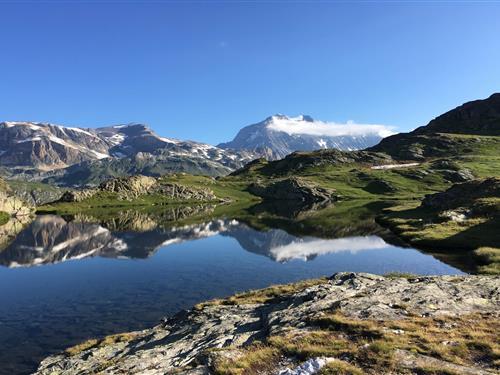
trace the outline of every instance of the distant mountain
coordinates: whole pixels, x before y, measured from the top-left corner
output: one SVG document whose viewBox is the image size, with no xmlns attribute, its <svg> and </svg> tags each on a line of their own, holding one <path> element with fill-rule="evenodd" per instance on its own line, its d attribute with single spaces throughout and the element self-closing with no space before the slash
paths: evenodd
<svg viewBox="0 0 500 375">
<path fill-rule="evenodd" d="M 92 183 L 98 183 L 107 178 L 136 174 L 158 175 L 170 172 L 184 172 L 196 174 L 224 175 L 254 159 L 254 154 L 247 152 L 240 152 L 225 150 L 206 144 L 190 141 L 183 141 L 161 137 L 143 124 L 132 124 L 90 129 L 67 127 L 52 124 L 28 122 L 1 122 L 0 127 L 0 172 L 7 176 L 50 181 L 68 185 Z"/>
<path fill-rule="evenodd" d="M 0 165 L 5 168 L 32 169 L 43 171 L 64 168 L 73 164 L 88 160 L 96 160 L 109 157 L 109 148 L 115 144 L 112 139 L 101 137 L 96 131 L 77 128 L 64 127 L 51 124 L 28 122 L 1 122 L 0 127 Z"/>
<path fill-rule="evenodd" d="M 353 124 L 337 125 L 314 120 L 309 116 L 303 115 L 296 117 L 290 117 L 278 114 L 267 118 L 261 122 L 247 126 L 241 129 L 232 141 L 219 144 L 220 148 L 236 150 L 246 150 L 257 154 L 270 160 L 280 159 L 295 151 L 311 151 L 321 149 L 358 150 L 375 145 L 385 136 L 390 134 L 384 126 L 374 125 L 367 125 L 364 130 L 358 125 Z"/>
</svg>

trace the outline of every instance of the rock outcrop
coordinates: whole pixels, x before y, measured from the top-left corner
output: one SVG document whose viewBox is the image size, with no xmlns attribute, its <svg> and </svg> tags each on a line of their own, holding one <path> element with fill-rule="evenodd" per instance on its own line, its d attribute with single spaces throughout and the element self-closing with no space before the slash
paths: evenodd
<svg viewBox="0 0 500 375">
<path fill-rule="evenodd" d="M 308 203 L 328 202 L 336 200 L 335 190 L 320 187 L 312 184 L 302 179 L 291 177 L 274 182 L 268 185 L 265 185 L 258 183 L 251 184 L 248 188 L 249 192 L 260 197 L 264 198 L 264 200 L 281 200 L 296 201 Z"/>
<path fill-rule="evenodd" d="M 20 216 L 29 215 L 32 211 L 31 207 L 18 197 L 14 195 L 10 188 L 4 180 L 0 179 L 0 212 L 4 212 L 12 216 Z"/>
<path fill-rule="evenodd" d="M 368 320 L 382 325 L 387 321 L 387 331 L 395 338 L 405 332 L 390 328 L 394 322 L 402 322 L 413 317 L 428 317 L 446 325 L 445 317 L 460 317 L 469 314 L 484 314 L 498 318 L 500 307 L 500 277 L 473 276 L 459 277 L 452 276 L 436 277 L 388 278 L 367 274 L 339 273 L 327 280 L 306 284 L 299 288 L 293 288 L 278 294 L 262 293 L 267 299 L 253 299 L 257 294 L 202 304 L 189 311 L 183 311 L 152 328 L 142 331 L 116 335 L 100 340 L 93 340 L 43 360 L 35 374 L 88 374 L 102 372 L 109 374 L 171 374 L 211 374 L 217 359 L 233 357 L 257 340 L 264 341 L 269 337 L 290 334 L 296 337 L 311 331 L 311 322 L 323 319 L 334 311 L 349 319 L 356 319 L 351 329 L 369 330 Z M 452 368 L 459 373 L 489 374 L 494 373 L 480 364 L 467 367 L 450 363 L 444 360 L 396 349 L 399 363 L 411 368 L 418 361 L 434 364 L 438 363 L 444 368 Z M 279 373 L 279 362 L 275 368 L 264 373 Z M 280 363 L 290 363 L 294 358 L 282 358 Z M 339 340 L 350 334 L 347 329 Z M 439 345 L 447 345 L 453 342 L 449 341 Z"/>
<path fill-rule="evenodd" d="M 116 194 L 117 199 L 124 200 L 132 200 L 142 196 L 153 195 L 159 195 L 167 199 L 178 200 L 203 201 L 213 201 L 217 199 L 213 191 L 207 188 L 199 188 L 189 187 L 175 183 L 171 183 L 163 178 L 158 178 L 138 175 L 129 177 L 116 178 L 105 181 L 96 188 L 65 192 L 59 201 L 64 202 L 80 202 L 94 197 L 100 193 L 111 193 Z"/>
<path fill-rule="evenodd" d="M 443 192 L 427 195 L 424 199 L 422 203 L 423 206 L 439 209 L 449 209 L 461 207 L 466 207 L 473 208 L 473 202 L 478 199 L 485 198 L 500 198 L 500 178 L 491 177 L 491 178 L 474 180 L 472 181 L 456 184 Z"/>
</svg>

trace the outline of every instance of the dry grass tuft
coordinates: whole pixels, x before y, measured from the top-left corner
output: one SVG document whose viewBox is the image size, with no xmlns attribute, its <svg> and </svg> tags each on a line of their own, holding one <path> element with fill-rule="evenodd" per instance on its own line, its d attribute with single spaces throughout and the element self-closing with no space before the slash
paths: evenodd
<svg viewBox="0 0 500 375">
<path fill-rule="evenodd" d="M 131 332 L 129 333 L 123 333 L 111 335 L 105 337 L 101 339 L 91 339 L 71 347 L 65 350 L 65 354 L 69 356 L 74 356 L 79 354 L 86 350 L 96 347 L 101 347 L 121 342 L 129 342 L 133 340 L 138 334 Z"/>
<path fill-rule="evenodd" d="M 207 306 L 220 305 L 232 305 L 255 304 L 259 304 L 272 303 L 289 296 L 306 288 L 328 282 L 326 278 L 321 278 L 319 279 L 315 279 L 300 281 L 295 283 L 272 286 L 268 288 L 240 293 L 225 299 L 216 299 L 195 305 L 195 309 L 202 309 Z"/>
</svg>

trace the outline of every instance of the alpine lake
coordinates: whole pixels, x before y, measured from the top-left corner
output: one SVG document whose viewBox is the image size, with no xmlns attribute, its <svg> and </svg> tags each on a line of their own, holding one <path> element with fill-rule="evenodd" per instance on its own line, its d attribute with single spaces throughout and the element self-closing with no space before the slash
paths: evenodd
<svg viewBox="0 0 500 375">
<path fill-rule="evenodd" d="M 168 206 L 157 208 L 128 209 L 124 211 L 106 210 L 59 216 L 52 214 L 38 215 L 27 222 L 10 222 L 3 226 L 10 239 L 0 244 L 0 374 L 26 374 L 35 370 L 42 358 L 88 339 L 126 331 L 140 330 L 158 324 L 162 318 L 188 308 L 200 302 L 252 289 L 330 275 L 340 271 L 366 272 L 375 274 L 408 273 L 422 275 L 463 274 L 468 268 L 448 261 L 437 251 L 420 251 L 410 247 L 376 223 L 375 214 L 383 206 L 383 202 L 350 201 L 325 207 L 260 204 L 248 207 L 224 205 Z"/>
</svg>

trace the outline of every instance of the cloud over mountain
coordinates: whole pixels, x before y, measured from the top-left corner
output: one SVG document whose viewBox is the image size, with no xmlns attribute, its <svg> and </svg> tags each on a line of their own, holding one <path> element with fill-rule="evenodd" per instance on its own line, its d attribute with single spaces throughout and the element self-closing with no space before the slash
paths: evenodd
<svg viewBox="0 0 500 375">
<path fill-rule="evenodd" d="M 395 134 L 391 126 L 376 124 L 361 124 L 350 121 L 346 123 L 327 122 L 319 121 L 314 121 L 306 116 L 301 116 L 295 117 L 276 117 L 269 125 L 269 129 L 284 132 L 290 135 L 295 134 L 304 134 L 318 136 L 336 137 L 343 136 L 373 136 L 386 137 Z"/>
</svg>

